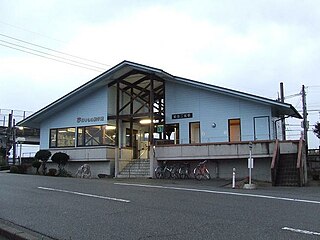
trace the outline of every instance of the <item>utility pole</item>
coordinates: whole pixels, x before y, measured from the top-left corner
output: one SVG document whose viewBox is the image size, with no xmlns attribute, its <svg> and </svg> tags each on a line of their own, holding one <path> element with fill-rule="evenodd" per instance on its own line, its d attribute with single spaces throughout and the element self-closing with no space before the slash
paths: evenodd
<svg viewBox="0 0 320 240">
<path fill-rule="evenodd" d="M 306 86 L 302 85 L 302 90 L 301 92 L 302 96 L 302 100 L 303 116 L 303 120 L 302 124 L 304 133 L 304 138 L 306 146 L 306 152 L 308 152 L 308 133 L 309 123 L 307 119 L 307 115 L 308 115 L 307 111 L 306 96 L 305 87 Z"/>
<path fill-rule="evenodd" d="M 12 129 L 11 133 L 12 131 L 12 136 L 13 152 L 12 150 L 13 155 L 12 157 L 13 161 L 13 165 L 17 164 L 16 163 L 16 132 L 15 119 L 13 119 Z"/>
<path fill-rule="evenodd" d="M 286 139 L 286 132 L 285 117 L 283 116 L 281 116 L 281 124 L 282 136 L 282 140 L 285 141 Z M 284 102 L 284 89 L 283 82 L 281 82 L 280 85 L 280 100 L 283 104 Z"/>
</svg>

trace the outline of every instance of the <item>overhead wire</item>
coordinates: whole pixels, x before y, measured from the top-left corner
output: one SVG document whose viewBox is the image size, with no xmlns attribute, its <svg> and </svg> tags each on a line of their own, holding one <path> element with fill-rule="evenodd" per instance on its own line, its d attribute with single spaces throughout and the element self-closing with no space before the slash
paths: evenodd
<svg viewBox="0 0 320 240">
<path fill-rule="evenodd" d="M 83 66 L 64 61 L 49 57 L 35 53 L 31 52 L 21 49 L 10 46 L 0 43 L 0 45 L 6 47 L 16 50 L 30 54 L 41 57 L 55 61 L 62 63 L 68 64 L 74 66 L 81 67 L 79 68 L 84 68 L 86 69 L 95 71 L 100 72 L 99 70 L 88 67 Z"/>
<path fill-rule="evenodd" d="M 83 63 L 81 63 L 81 62 L 66 58 L 55 55 L 41 51 L 30 48 L 17 44 L 6 41 L 0 39 L 0 42 L 4 42 L 4 43 L 8 44 L 21 48 L 33 51 L 39 53 L 51 56 L 53 57 L 62 59 L 68 61 L 83 65 L 87 65 L 86 66 L 95 68 L 99 69 L 103 71 L 104 69 L 102 68 L 87 64 Z"/>
<path fill-rule="evenodd" d="M 98 64 L 105 66 L 110 67 L 111 65 L 106 64 L 96 61 L 81 57 L 71 54 L 56 50 L 36 44 L 20 39 L 13 37 L 10 36 L 5 34 L 0 33 L 0 36 L 4 37 L 17 41 L 27 44 L 37 47 L 45 49 L 51 51 L 61 54 L 76 58 L 86 61 Z"/>
<path fill-rule="evenodd" d="M 41 33 L 26 29 L 26 28 L 12 24 L 8 23 L 4 21 L 0 20 L 0 24 L 6 25 L 10 27 L 18 29 L 32 34 L 35 34 L 43 38 L 45 38 L 56 41 L 56 42 L 65 43 L 67 42 L 51 37 L 50 37 Z"/>
</svg>

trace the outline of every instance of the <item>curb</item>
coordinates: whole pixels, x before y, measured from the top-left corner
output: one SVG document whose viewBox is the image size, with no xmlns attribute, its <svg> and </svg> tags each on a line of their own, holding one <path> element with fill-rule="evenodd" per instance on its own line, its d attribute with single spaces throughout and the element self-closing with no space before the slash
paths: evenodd
<svg viewBox="0 0 320 240">
<path fill-rule="evenodd" d="M 2 219 L 0 219 L 0 236 L 2 236 L 10 240 L 53 240 L 53 238 L 50 238 L 41 234 L 34 232 L 30 230 L 14 224 L 8 221 L 6 221 Z"/>
</svg>

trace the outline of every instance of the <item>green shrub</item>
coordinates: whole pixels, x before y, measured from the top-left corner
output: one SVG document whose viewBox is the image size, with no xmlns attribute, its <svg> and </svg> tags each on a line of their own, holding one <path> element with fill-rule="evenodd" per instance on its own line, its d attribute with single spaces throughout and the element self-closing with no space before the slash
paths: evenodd
<svg viewBox="0 0 320 240">
<path fill-rule="evenodd" d="M 70 158 L 68 154 L 61 152 L 56 152 L 56 154 L 55 152 L 51 158 L 52 162 L 57 163 L 58 165 L 59 172 L 59 176 L 65 176 L 64 167 Z"/>
<path fill-rule="evenodd" d="M 48 176 L 56 176 L 57 172 L 57 170 L 53 168 L 50 168 L 48 172 Z"/>
<path fill-rule="evenodd" d="M 63 177 L 72 177 L 72 174 L 63 168 L 59 171 L 59 172 L 58 176 Z"/>
<path fill-rule="evenodd" d="M 30 164 L 21 164 L 23 165 L 18 165 L 19 172 L 20 174 L 24 174 L 28 171 L 27 170 L 30 166 Z"/>
<path fill-rule="evenodd" d="M 19 171 L 18 166 L 11 166 L 10 169 L 10 173 L 18 173 Z"/>
<path fill-rule="evenodd" d="M 12 173 L 25 174 L 29 165 L 23 164 L 21 165 L 14 165 L 10 167 L 10 173 Z"/>
<path fill-rule="evenodd" d="M 48 150 L 40 150 L 36 153 L 35 158 L 35 159 L 40 160 L 42 161 L 43 173 L 44 176 L 46 173 L 46 168 L 47 170 L 46 163 L 49 159 L 51 155 L 51 152 Z"/>
<path fill-rule="evenodd" d="M 32 163 L 32 167 L 36 168 L 36 174 L 39 174 L 39 168 L 40 168 L 42 163 L 37 159 L 35 159 Z"/>
</svg>

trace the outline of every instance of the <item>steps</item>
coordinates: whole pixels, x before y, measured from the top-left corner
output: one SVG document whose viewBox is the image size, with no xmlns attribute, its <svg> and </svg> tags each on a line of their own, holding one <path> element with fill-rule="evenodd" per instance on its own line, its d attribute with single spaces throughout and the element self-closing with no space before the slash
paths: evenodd
<svg viewBox="0 0 320 240">
<path fill-rule="evenodd" d="M 117 176 L 119 178 L 146 178 L 150 177 L 150 160 L 148 159 L 136 159 L 131 162 L 125 167 L 123 169 Z"/>
<path fill-rule="evenodd" d="M 296 166 L 297 158 L 297 154 L 281 154 L 279 160 L 277 169 L 276 186 L 299 186 L 299 177 L 298 172 Z"/>
</svg>

